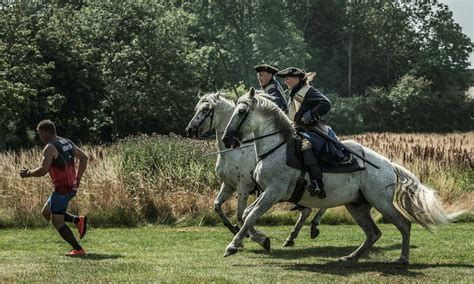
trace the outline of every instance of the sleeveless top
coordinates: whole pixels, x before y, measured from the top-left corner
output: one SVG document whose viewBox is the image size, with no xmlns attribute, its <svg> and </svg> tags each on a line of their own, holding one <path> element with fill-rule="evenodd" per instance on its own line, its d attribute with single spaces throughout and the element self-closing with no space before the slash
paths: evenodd
<svg viewBox="0 0 474 284">
<path fill-rule="evenodd" d="M 48 143 L 56 148 L 58 152 L 58 157 L 54 159 L 51 165 L 49 172 L 54 186 L 54 190 L 59 193 L 64 194 L 73 191 L 76 186 L 76 175 L 74 154 L 74 147 L 71 141 L 67 139 L 61 137 L 57 137 L 55 141 Z"/>
</svg>

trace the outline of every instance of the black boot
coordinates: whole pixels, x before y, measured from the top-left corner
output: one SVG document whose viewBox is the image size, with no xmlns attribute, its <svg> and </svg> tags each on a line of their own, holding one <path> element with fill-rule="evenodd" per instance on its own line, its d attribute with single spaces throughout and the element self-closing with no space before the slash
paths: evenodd
<svg viewBox="0 0 474 284">
<path fill-rule="evenodd" d="M 307 189 L 311 196 L 317 196 L 321 199 L 323 199 L 327 196 L 324 190 L 324 184 L 322 180 L 322 172 L 320 167 L 319 162 L 315 154 L 311 148 L 307 150 L 303 151 L 303 155 L 304 165 L 310 176 L 311 182 L 308 184 Z"/>
<path fill-rule="evenodd" d="M 304 206 L 294 203 L 296 204 L 294 204 L 290 207 L 290 211 L 301 211 L 307 207 L 304 207 Z"/>
</svg>

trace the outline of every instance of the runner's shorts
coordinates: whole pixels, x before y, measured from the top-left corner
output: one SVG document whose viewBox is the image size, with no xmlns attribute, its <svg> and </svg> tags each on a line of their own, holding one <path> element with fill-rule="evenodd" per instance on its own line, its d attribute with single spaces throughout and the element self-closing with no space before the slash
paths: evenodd
<svg viewBox="0 0 474 284">
<path fill-rule="evenodd" d="M 52 193 L 48 199 L 48 203 L 53 214 L 65 214 L 66 211 L 68 207 L 70 201 L 75 197 L 76 193 L 75 191 L 67 193 L 63 194 L 62 194 L 55 192 Z"/>
</svg>

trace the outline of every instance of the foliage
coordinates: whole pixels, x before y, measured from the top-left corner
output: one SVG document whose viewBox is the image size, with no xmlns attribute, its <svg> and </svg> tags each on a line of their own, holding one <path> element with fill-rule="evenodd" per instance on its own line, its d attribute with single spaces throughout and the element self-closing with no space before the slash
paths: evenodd
<svg viewBox="0 0 474 284">
<path fill-rule="evenodd" d="M 72 212 L 79 212 L 88 214 L 97 226 L 132 226 L 144 224 L 214 225 L 221 223 L 214 211 L 213 201 L 220 186 L 220 181 L 215 175 L 215 157 L 203 157 L 202 154 L 215 151 L 215 141 L 196 141 L 175 136 L 146 136 L 142 135 L 122 140 L 111 146 L 84 147 L 90 158 L 90 164 L 81 183 L 81 188 L 71 207 Z M 429 134 L 390 134 L 385 133 L 339 137 L 343 139 L 354 139 L 363 145 L 383 154 L 391 160 L 410 169 L 420 180 L 437 190 L 442 199 L 450 206 L 460 206 L 472 211 L 474 192 L 474 162 L 472 154 L 474 133 L 441 135 Z M 13 226 L 22 227 L 44 226 L 47 224 L 39 213 L 47 197 L 51 191 L 50 177 L 21 179 L 18 174 L 22 167 L 32 168 L 37 166 L 41 156 L 41 149 L 30 149 L 17 152 L 11 151 L 0 153 L 0 228 Z M 289 203 L 281 203 L 273 208 L 261 221 L 265 224 L 291 224 L 296 221 L 295 215 L 288 214 Z M 345 223 L 352 222 L 346 211 L 341 208 L 330 209 L 323 219 L 324 223 Z M 228 216 L 235 216 L 236 198 L 230 198 L 223 208 Z"/>
<path fill-rule="evenodd" d="M 8 1 L 0 5 L 0 149 L 35 145 L 35 126 L 41 119 L 50 118 L 56 122 L 60 134 L 81 142 L 99 143 L 112 141 L 140 133 L 182 134 L 200 93 L 236 87 L 245 88 L 257 84 L 253 65 L 265 62 L 281 68 L 296 66 L 319 73 L 315 85 L 335 95 L 332 120 L 344 134 L 366 130 L 417 131 L 447 131 L 472 129 L 472 103 L 466 101 L 463 92 L 470 83 L 467 58 L 472 50 L 472 44 L 455 22 L 447 6 L 436 1 L 305 1 L 238 0 L 112 1 L 54 1 Z M 360 125 L 371 125 L 372 119 L 355 107 L 361 101 L 370 109 L 387 116 L 383 111 L 392 108 L 397 96 L 385 99 L 381 97 L 407 74 L 431 82 L 429 89 L 415 96 L 399 88 L 397 92 L 403 97 L 408 96 L 406 109 L 395 116 L 406 115 L 406 120 L 396 117 L 397 127 L 391 128 L 392 124 L 364 127 Z M 442 115 L 437 119 L 418 111 L 422 106 Z M 354 126 L 348 129 L 344 119 L 353 119 Z M 448 108 L 463 109 L 457 113 L 443 111 Z"/>
<path fill-rule="evenodd" d="M 445 92 L 433 91 L 431 82 L 423 78 L 416 78 L 409 75 L 402 77 L 391 89 L 377 88 L 370 88 L 360 104 L 359 103 L 358 111 L 362 116 L 364 123 L 365 131 L 383 131 L 388 128 L 396 132 L 410 131 L 413 132 L 427 132 L 431 131 L 446 132 L 453 128 L 460 130 L 469 130 L 472 126 L 474 122 L 474 100 L 468 99 L 462 91 L 453 89 Z M 379 119 L 371 119 L 376 116 Z"/>
<path fill-rule="evenodd" d="M 469 66 L 468 58 L 472 50 L 472 44 L 469 38 L 461 32 L 461 27 L 453 21 L 452 13 L 445 4 L 432 1 L 351 1 L 350 5 L 346 0 L 332 1 L 317 0 L 310 6 L 305 38 L 313 52 L 311 64 L 320 74 L 320 82 L 327 89 L 334 90 L 341 95 L 363 94 L 368 87 L 388 87 L 406 73 L 419 77 L 424 77 L 433 82 L 433 90 L 444 91 L 452 88 L 464 90 L 470 85 L 470 79 L 467 70 Z M 351 68 L 351 89 L 348 93 L 348 64 Z"/>
</svg>

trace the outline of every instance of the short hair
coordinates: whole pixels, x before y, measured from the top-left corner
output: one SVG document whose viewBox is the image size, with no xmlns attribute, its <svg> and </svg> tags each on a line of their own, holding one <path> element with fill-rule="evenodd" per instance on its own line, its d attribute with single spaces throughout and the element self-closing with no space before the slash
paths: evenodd
<svg viewBox="0 0 474 284">
<path fill-rule="evenodd" d="M 50 134 L 56 135 L 56 128 L 54 124 L 51 120 L 47 119 L 49 120 L 43 120 L 38 124 L 37 129 L 39 131 L 44 131 Z"/>
</svg>

